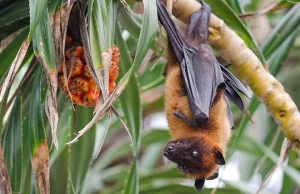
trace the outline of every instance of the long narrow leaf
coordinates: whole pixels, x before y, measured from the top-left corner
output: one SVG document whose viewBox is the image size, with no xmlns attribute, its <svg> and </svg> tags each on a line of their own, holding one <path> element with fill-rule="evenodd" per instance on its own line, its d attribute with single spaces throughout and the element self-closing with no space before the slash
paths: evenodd
<svg viewBox="0 0 300 194">
<path fill-rule="evenodd" d="M 29 110 L 30 114 L 28 115 L 29 119 L 29 130 L 30 128 L 29 136 L 31 152 L 31 161 L 33 170 L 35 175 L 35 179 L 39 189 L 40 193 L 45 193 L 45 194 L 50 192 L 49 175 L 49 154 L 48 147 L 43 121 L 42 115 L 41 96 L 41 83 L 42 67 L 40 66 L 37 70 L 32 85 L 32 89 L 30 97 L 30 105 Z"/>
<path fill-rule="evenodd" d="M 1 27 L 0 40 L 0 42 L 14 33 L 20 31 L 29 26 L 29 17 L 25 17 L 27 18 L 22 19 L 5 26 Z"/>
<path fill-rule="evenodd" d="M 48 12 L 45 8 L 41 15 L 41 19 L 37 27 L 32 40 L 35 53 L 41 64 L 43 64 L 46 73 L 47 79 L 49 86 L 46 98 L 45 107 L 47 116 L 50 123 L 52 135 L 52 141 L 57 149 L 58 145 L 56 133 L 58 120 L 57 105 L 56 99 L 57 87 L 57 81 L 56 68 L 55 61 L 54 48 L 51 29 Z"/>
<path fill-rule="evenodd" d="M 95 142 L 95 135 L 96 131 L 94 126 L 91 131 L 87 134 L 78 142 L 71 147 L 71 170 L 72 182 L 76 193 L 81 193 L 82 188 L 85 180 L 86 180 L 86 175 L 90 166 L 91 162 L 93 159 L 93 154 Z M 91 117 L 92 119 L 93 112 L 92 114 L 92 109 L 89 109 L 85 107 L 77 107 L 76 120 L 76 129 L 73 130 L 78 130 L 85 126 L 90 120 Z M 73 131 L 74 134 L 77 131 Z"/>
<path fill-rule="evenodd" d="M 2 146 L 5 160 L 7 167 L 8 172 L 10 179 L 10 181 L 12 192 L 19 192 L 21 188 L 22 183 L 23 171 L 23 142 L 22 135 L 23 137 L 22 118 L 22 106 L 21 108 L 22 101 L 20 96 L 18 96 L 15 101 L 12 111 L 5 127 L 2 142 Z"/>
<path fill-rule="evenodd" d="M 137 137 L 139 133 L 141 125 L 141 109 L 140 96 L 139 85 L 138 81 L 134 75 L 130 81 L 130 83 L 126 88 L 123 93 L 119 98 L 123 109 L 124 115 L 128 124 L 129 128 L 130 131 L 133 138 L 137 143 Z M 130 64 L 132 63 L 129 55 L 129 51 L 126 44 L 122 38 L 120 28 L 118 28 L 117 33 L 117 43 L 121 51 L 120 56 L 120 76 L 124 75 L 130 68 Z"/>
<path fill-rule="evenodd" d="M 46 5 L 47 1 L 45 0 L 29 0 L 30 10 L 30 31 L 28 37 L 28 41 L 30 41 L 32 37 L 33 36 L 36 29 L 45 11 L 47 11 Z"/>
<path fill-rule="evenodd" d="M 295 5 L 284 17 L 272 31 L 265 42 L 264 42 L 262 46 L 263 52 L 266 58 L 269 58 L 271 54 L 273 54 L 276 49 L 285 41 L 286 37 L 290 35 L 293 31 L 294 32 L 300 21 L 300 15 L 299 8 L 300 10 L 300 5 Z"/>
<path fill-rule="evenodd" d="M 0 11 L 0 26 L 1 28 L 6 25 L 8 25 L 18 20 L 20 20 L 24 18 L 29 16 L 29 8 L 28 1 L 18 1 L 20 2 L 15 2 L 15 3 Z"/>
<path fill-rule="evenodd" d="M 25 40 L 19 50 L 12 64 L 9 69 L 7 74 L 3 79 L 3 81 L 0 90 L 0 104 L 2 101 L 4 96 L 8 89 L 11 85 L 13 80 L 23 61 L 27 52 L 29 46 L 29 42 Z"/>
<path fill-rule="evenodd" d="M 137 160 L 139 152 L 139 132 L 141 128 L 141 105 L 140 100 L 139 85 L 135 76 L 133 76 L 130 83 L 119 98 L 124 112 L 125 117 L 127 121 L 131 135 L 134 140 L 134 155 L 131 172 L 130 173 L 127 180 L 127 184 L 124 193 L 137 193 L 138 191 L 139 180 L 138 175 L 138 166 Z M 127 70 L 130 69 L 131 59 L 130 61 L 129 51 L 121 35 L 120 27 L 117 31 L 117 40 L 119 47 L 121 51 L 120 64 L 120 75 L 124 75 Z"/>
<path fill-rule="evenodd" d="M 0 77 L 2 77 L 4 73 L 12 63 L 17 54 L 19 49 L 23 42 L 26 38 L 28 34 L 28 28 L 22 30 L 19 35 L 15 37 L 13 41 L 3 49 L 1 53 L 0 52 L 1 66 L 0 73 Z"/>
</svg>

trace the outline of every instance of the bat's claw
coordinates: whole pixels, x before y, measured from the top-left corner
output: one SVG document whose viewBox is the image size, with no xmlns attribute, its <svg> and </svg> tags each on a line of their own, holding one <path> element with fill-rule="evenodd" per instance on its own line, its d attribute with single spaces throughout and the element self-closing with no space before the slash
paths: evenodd
<svg viewBox="0 0 300 194">
<path fill-rule="evenodd" d="M 173 115 L 178 118 L 181 119 L 193 127 L 197 127 L 199 125 L 193 120 L 191 120 L 186 117 L 180 112 L 173 112 Z"/>
</svg>

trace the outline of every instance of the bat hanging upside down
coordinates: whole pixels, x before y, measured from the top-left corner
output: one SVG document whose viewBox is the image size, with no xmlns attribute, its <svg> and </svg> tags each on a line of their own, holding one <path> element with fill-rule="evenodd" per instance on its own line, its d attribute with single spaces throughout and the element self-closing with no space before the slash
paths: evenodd
<svg viewBox="0 0 300 194">
<path fill-rule="evenodd" d="M 191 15 L 187 31 L 184 38 L 181 37 L 174 23 L 161 0 L 157 0 L 157 8 L 159 21 L 164 27 L 167 33 L 169 42 L 168 57 L 168 61 L 166 67 L 166 75 L 165 102 L 166 114 L 171 135 L 174 140 L 167 144 L 164 150 L 164 155 L 170 160 L 177 164 L 179 169 L 190 177 L 195 179 L 195 186 L 198 191 L 202 189 L 206 179 L 211 180 L 218 177 L 218 167 L 225 164 L 225 154 L 228 142 L 231 135 L 231 130 L 234 126 L 228 99 L 238 106 L 242 110 L 244 110 L 243 102 L 237 91 L 250 98 L 250 94 L 240 81 L 225 68 L 219 64 L 211 50 L 206 44 L 209 20 L 211 11 L 209 6 L 201 0 L 202 8 Z"/>
</svg>

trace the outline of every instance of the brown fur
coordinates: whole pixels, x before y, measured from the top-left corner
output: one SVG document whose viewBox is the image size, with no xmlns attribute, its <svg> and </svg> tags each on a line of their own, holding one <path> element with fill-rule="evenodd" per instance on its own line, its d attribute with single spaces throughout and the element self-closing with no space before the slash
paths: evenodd
<svg viewBox="0 0 300 194">
<path fill-rule="evenodd" d="M 187 173 L 188 176 L 192 178 L 208 178 L 214 174 L 218 166 L 215 161 L 215 151 L 218 150 L 225 156 L 227 145 L 231 135 L 231 129 L 227 114 L 227 107 L 224 98 L 224 89 L 218 92 L 214 102 L 210 110 L 209 119 L 205 125 L 201 127 L 193 127 L 179 118 L 173 115 L 173 112 L 180 112 L 189 119 L 192 119 L 192 114 L 190 110 L 189 103 L 183 87 L 180 68 L 178 62 L 174 63 L 174 59 L 171 58 L 168 62 L 166 69 L 167 81 L 166 79 L 165 98 L 165 110 L 168 123 L 173 140 L 180 142 L 181 139 L 190 138 L 195 138 L 199 139 L 203 153 L 200 153 L 202 166 L 204 170 L 195 174 L 191 173 Z"/>
</svg>

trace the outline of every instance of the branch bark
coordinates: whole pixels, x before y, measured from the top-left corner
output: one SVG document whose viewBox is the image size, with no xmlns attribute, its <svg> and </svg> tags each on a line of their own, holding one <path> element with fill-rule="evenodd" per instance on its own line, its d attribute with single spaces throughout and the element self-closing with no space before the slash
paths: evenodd
<svg viewBox="0 0 300 194">
<path fill-rule="evenodd" d="M 268 111 L 279 125 L 287 138 L 289 140 L 293 143 L 293 149 L 299 153 L 300 153 L 300 114 L 295 104 L 289 95 L 285 91 L 281 83 L 267 71 L 265 69 L 261 62 L 251 49 L 247 47 L 245 43 L 234 31 L 227 27 L 223 20 L 212 14 L 211 14 L 209 26 L 209 43 L 220 55 L 231 63 L 236 74 L 241 78 L 243 82 L 249 85 L 253 92 L 259 99 L 263 103 L 266 105 Z M 173 0 L 173 15 L 183 22 L 188 23 L 190 15 L 201 8 L 201 4 L 194 0 Z"/>
</svg>

